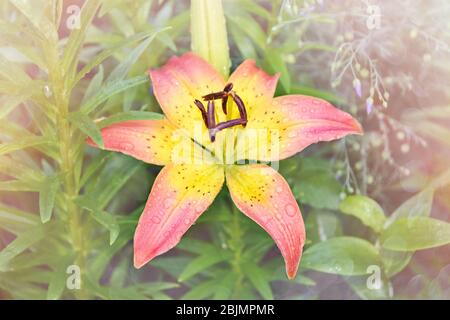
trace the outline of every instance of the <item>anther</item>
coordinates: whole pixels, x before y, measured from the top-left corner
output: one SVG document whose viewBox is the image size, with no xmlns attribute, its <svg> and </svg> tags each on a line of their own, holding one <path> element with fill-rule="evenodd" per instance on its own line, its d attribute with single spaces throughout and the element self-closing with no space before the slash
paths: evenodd
<svg viewBox="0 0 450 320">
<path fill-rule="evenodd" d="M 216 133 L 224 129 L 232 127 L 238 125 L 242 125 L 244 128 L 248 122 L 246 109 L 244 104 L 242 100 L 233 90 L 233 83 L 227 83 L 222 91 L 212 93 L 202 96 L 203 100 L 208 102 L 207 111 L 201 102 L 197 99 L 194 101 L 196 105 L 200 110 L 205 124 L 209 131 L 211 142 L 214 142 L 215 140 Z M 225 115 L 227 112 L 227 104 L 229 95 L 236 104 L 238 108 L 240 117 L 238 119 L 234 119 L 223 122 L 216 125 L 214 100 L 222 99 L 222 109 Z"/>
<path fill-rule="evenodd" d="M 207 128 L 209 128 L 208 120 L 207 118 L 207 114 L 205 109 L 203 105 L 200 100 L 195 99 L 194 104 L 200 109 L 202 116 L 204 122 Z"/>
<path fill-rule="evenodd" d="M 235 95 L 232 91 L 232 95 L 231 95 L 238 108 L 240 116 L 241 119 L 244 120 L 243 124 L 241 124 L 245 127 L 247 123 L 247 114 L 246 109 L 242 100 L 236 93 Z"/>
<path fill-rule="evenodd" d="M 209 129 L 214 128 L 216 127 L 215 116 L 215 112 L 214 101 L 208 101 L 207 119 L 208 121 L 209 127 L 207 124 L 207 128 Z"/>
</svg>

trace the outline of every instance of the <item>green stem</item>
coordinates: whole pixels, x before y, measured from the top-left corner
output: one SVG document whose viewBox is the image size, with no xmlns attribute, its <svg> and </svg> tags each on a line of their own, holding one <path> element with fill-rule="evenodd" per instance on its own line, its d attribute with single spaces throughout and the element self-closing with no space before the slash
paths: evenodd
<svg viewBox="0 0 450 320">
<path fill-rule="evenodd" d="M 233 292 L 233 297 L 238 298 L 241 291 L 244 278 L 244 275 L 242 269 L 242 256 L 244 248 L 242 238 L 243 240 L 244 231 L 240 223 L 240 213 L 233 204 L 232 211 L 232 218 L 230 222 L 228 227 L 229 239 L 229 248 L 234 252 L 233 258 L 231 262 L 232 269 L 236 276 L 236 280 Z"/>
<path fill-rule="evenodd" d="M 59 67 L 61 64 L 59 57 L 57 44 L 53 44 L 48 51 L 48 64 L 49 78 L 54 98 L 56 115 L 56 128 L 59 146 L 59 168 L 62 179 L 62 186 L 64 201 L 67 207 L 66 213 L 67 217 L 70 240 L 73 248 L 74 258 L 74 262 L 80 269 L 82 274 L 86 272 L 85 265 L 85 252 L 83 232 L 81 224 L 81 212 L 74 201 L 78 194 L 78 189 L 77 180 L 75 174 L 75 161 L 80 158 L 73 156 L 71 147 L 75 143 L 73 140 L 74 134 L 68 121 L 69 109 L 69 102 L 70 94 L 67 89 L 65 84 L 63 70 Z M 82 299 L 89 298 L 82 284 L 81 289 L 75 293 L 76 297 Z"/>
</svg>

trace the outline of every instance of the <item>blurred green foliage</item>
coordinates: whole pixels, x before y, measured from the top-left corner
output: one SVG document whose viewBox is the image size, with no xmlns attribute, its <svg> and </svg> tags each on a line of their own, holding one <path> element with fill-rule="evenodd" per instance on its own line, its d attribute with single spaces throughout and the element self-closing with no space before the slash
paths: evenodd
<svg viewBox="0 0 450 320">
<path fill-rule="evenodd" d="M 326 5 L 321 1 L 276 1 L 224 0 L 224 6 L 233 68 L 246 58 L 253 58 L 269 72 L 282 72 L 276 94 L 307 94 L 323 98 L 353 113 L 363 124 L 367 134 L 335 143 L 313 146 L 300 155 L 281 162 L 281 169 L 302 208 L 308 237 L 298 276 L 294 281 L 287 281 L 281 257 L 269 236 L 237 210 L 225 189 L 174 250 L 155 259 L 139 272 L 132 267 L 132 238 L 136 224 L 158 169 L 127 157 L 93 149 L 84 145 L 87 135 L 101 146 L 100 128 L 115 122 L 134 119 L 155 119 L 161 117 L 146 74 L 147 68 L 161 65 L 170 56 L 190 49 L 189 18 L 189 1 L 124 0 L 118 1 L 86 0 L 81 8 L 79 26 L 69 29 L 69 5 L 81 6 L 84 1 L 40 0 L 27 1 L 1 0 L 0 10 L 0 298 L 23 299 L 176 299 L 310 299 L 327 297 L 331 274 L 342 279 L 334 284 L 349 294 L 330 296 L 337 298 L 448 298 L 448 252 L 433 259 L 416 259 L 416 251 L 442 246 L 447 251 L 450 238 L 448 187 L 450 180 L 448 166 L 450 131 L 448 48 L 450 29 L 448 23 L 449 5 L 438 1 L 406 1 L 410 7 L 387 11 L 400 4 L 386 4 L 381 10 L 406 15 L 416 12 L 417 20 L 396 28 L 396 19 L 387 15 L 380 30 L 366 30 L 365 7 L 355 1 Z M 344 42 L 352 47 L 351 71 L 342 73 L 337 86 L 332 71 L 344 62 L 339 48 Z M 398 39 L 422 37 L 426 40 L 406 57 L 407 43 L 391 43 L 386 33 Z M 80 267 L 81 287 L 75 290 L 68 285 L 71 264 Z M 367 281 L 372 274 L 371 265 L 379 268 L 380 288 L 370 288 Z M 376 99 L 380 91 L 375 112 L 368 115 L 364 106 L 367 96 Z M 352 84 L 355 77 L 362 79 L 364 96 L 358 99 Z M 424 283 L 419 291 L 402 290 L 404 276 L 408 285 Z M 432 62 L 411 70 L 432 55 Z M 408 75 L 421 72 L 414 82 Z M 425 3 L 430 9 L 419 14 Z M 380 107 L 389 99 L 389 109 Z M 404 58 L 410 65 L 400 64 Z"/>
</svg>

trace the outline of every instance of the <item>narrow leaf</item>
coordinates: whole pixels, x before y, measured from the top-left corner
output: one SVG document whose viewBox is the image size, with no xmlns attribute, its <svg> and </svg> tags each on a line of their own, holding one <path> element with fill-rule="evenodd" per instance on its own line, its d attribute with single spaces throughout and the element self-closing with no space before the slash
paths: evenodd
<svg viewBox="0 0 450 320">
<path fill-rule="evenodd" d="M 220 262 L 228 259 L 230 256 L 221 252 L 213 251 L 215 252 L 207 252 L 195 259 L 190 262 L 185 268 L 179 277 L 178 281 L 182 282 L 187 280 L 193 276 L 206 269 Z"/>
<path fill-rule="evenodd" d="M 128 89 L 144 83 L 148 81 L 148 75 L 143 75 L 128 79 L 112 82 L 111 82 L 106 85 L 95 95 L 87 101 L 82 105 L 81 110 L 83 113 L 88 114 L 96 109 L 99 105 L 107 100 L 111 97 L 116 94 L 124 91 Z"/>
<path fill-rule="evenodd" d="M 109 117 L 98 122 L 98 127 L 103 128 L 115 123 L 126 121 L 137 120 L 160 120 L 164 118 L 164 115 L 159 113 L 143 111 L 127 111 L 125 112 L 117 113 Z"/>
<path fill-rule="evenodd" d="M 117 222 L 116 218 L 111 214 L 104 211 L 94 210 L 93 211 L 89 211 L 89 213 L 96 221 L 102 225 L 108 230 L 110 231 L 110 245 L 112 245 L 116 240 L 119 234 L 120 230 L 119 224 Z"/>
<path fill-rule="evenodd" d="M 59 188 L 60 183 L 57 175 L 48 177 L 41 187 L 39 194 L 39 204 L 41 221 L 44 223 L 48 222 L 51 218 L 56 199 L 56 195 Z"/>
<path fill-rule="evenodd" d="M 100 148 L 104 148 L 104 144 L 101 132 L 94 121 L 92 120 L 86 115 L 80 112 L 76 112 L 69 115 L 69 120 L 79 129 L 93 140 Z"/>
</svg>

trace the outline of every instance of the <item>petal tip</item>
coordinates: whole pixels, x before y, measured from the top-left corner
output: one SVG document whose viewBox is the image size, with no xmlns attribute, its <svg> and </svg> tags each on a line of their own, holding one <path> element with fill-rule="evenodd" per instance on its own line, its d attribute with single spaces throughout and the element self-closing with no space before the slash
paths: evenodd
<svg viewBox="0 0 450 320">
<path fill-rule="evenodd" d="M 361 135 L 365 134 L 364 133 L 363 127 L 362 126 L 357 120 L 353 118 L 353 122 L 354 134 Z"/>
<path fill-rule="evenodd" d="M 136 269 L 140 269 L 141 268 L 146 264 L 153 259 L 154 255 L 149 257 L 140 253 L 135 250 L 134 254 L 133 263 L 134 261 L 134 266 Z"/>
</svg>

